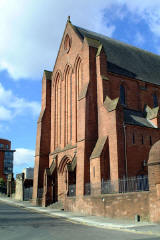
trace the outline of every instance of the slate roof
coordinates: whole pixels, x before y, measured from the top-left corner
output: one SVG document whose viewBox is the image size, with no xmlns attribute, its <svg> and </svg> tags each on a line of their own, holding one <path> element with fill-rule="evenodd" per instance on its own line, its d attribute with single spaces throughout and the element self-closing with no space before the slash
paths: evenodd
<svg viewBox="0 0 160 240">
<path fill-rule="evenodd" d="M 73 25 L 74 29 L 81 39 L 84 39 L 84 37 L 95 39 L 101 42 L 104 48 L 105 52 L 107 56 L 108 71 L 114 73 L 141 80 L 147 82 L 155 84 L 160 85 L 160 56 L 144 50 L 135 47 L 116 40 L 110 38 L 105 36 Z"/>
<path fill-rule="evenodd" d="M 127 109 L 124 108 L 124 120 L 126 124 L 136 125 L 144 127 L 156 128 L 149 120 L 145 118 L 145 114 L 143 112 Z"/>
</svg>

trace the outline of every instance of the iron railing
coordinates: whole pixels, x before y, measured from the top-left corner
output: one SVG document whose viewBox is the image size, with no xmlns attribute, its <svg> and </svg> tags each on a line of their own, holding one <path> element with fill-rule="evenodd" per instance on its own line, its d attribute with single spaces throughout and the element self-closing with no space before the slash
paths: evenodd
<svg viewBox="0 0 160 240">
<path fill-rule="evenodd" d="M 149 191 L 149 187 L 148 176 L 137 176 L 139 177 L 134 177 L 119 179 L 115 181 L 111 181 L 111 180 L 104 181 L 102 180 L 101 184 L 94 184 L 86 183 L 85 186 L 85 195 L 105 194 L 123 193 L 134 192 Z"/>
<path fill-rule="evenodd" d="M 136 192 L 149 191 L 149 187 L 148 176 L 136 176 L 138 177 L 133 177 L 120 179 L 113 181 L 109 180 L 105 181 L 102 180 L 101 184 L 94 184 L 86 183 L 84 187 L 84 195 L 88 195 L 103 194 L 125 193 L 132 192 Z M 68 196 L 75 196 L 76 194 L 76 185 L 69 185 Z"/>
<path fill-rule="evenodd" d="M 84 191 L 84 195 L 90 195 L 91 193 L 91 184 L 90 183 L 86 183 L 85 186 Z"/>
<path fill-rule="evenodd" d="M 38 198 L 40 198 L 41 199 L 43 195 L 43 188 L 39 188 L 38 191 L 38 195 L 37 193 Z"/>
<path fill-rule="evenodd" d="M 149 191 L 149 189 L 148 176 L 139 176 L 137 177 L 133 177 L 120 179 L 116 181 L 109 181 L 111 180 L 106 181 L 102 181 L 101 188 L 101 190 L 102 194 L 113 193 L 118 193 L 116 192 L 123 193 L 132 192 Z"/>
<path fill-rule="evenodd" d="M 68 188 L 68 196 L 76 196 L 76 184 L 71 184 L 73 185 L 69 185 Z"/>
<path fill-rule="evenodd" d="M 28 187 L 30 188 L 24 188 L 24 192 L 23 197 L 24 201 L 28 201 L 28 200 L 32 199 L 33 187 Z"/>
</svg>

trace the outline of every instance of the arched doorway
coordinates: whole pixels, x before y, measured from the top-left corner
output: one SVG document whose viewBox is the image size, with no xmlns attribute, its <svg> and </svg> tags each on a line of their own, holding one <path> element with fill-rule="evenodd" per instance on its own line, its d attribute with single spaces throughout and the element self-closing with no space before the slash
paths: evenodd
<svg viewBox="0 0 160 240">
<path fill-rule="evenodd" d="M 60 194 L 61 195 L 66 194 L 64 195 L 71 196 L 75 196 L 76 194 L 76 158 L 75 154 L 74 157 L 68 156 L 65 155 L 60 162 L 58 170 L 59 177 L 60 181 L 59 181 L 61 185 L 62 183 L 64 184 L 59 186 L 62 190 Z"/>
</svg>

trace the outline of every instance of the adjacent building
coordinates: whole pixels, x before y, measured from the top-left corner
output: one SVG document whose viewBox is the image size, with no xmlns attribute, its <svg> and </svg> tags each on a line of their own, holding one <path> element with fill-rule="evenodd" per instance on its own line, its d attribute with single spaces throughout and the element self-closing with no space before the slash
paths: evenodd
<svg viewBox="0 0 160 240">
<path fill-rule="evenodd" d="M 114 182 L 129 177 L 148 176 L 147 164 L 149 152 L 152 145 L 160 139 L 160 116 L 159 112 L 160 98 L 160 56 L 129 45 L 74 25 L 68 20 L 64 32 L 53 71 L 54 72 L 44 71 L 42 82 L 42 106 L 37 125 L 37 134 L 34 175 L 33 198 L 33 202 L 37 203 L 41 200 L 44 205 L 61 200 L 65 203 L 69 197 L 74 195 L 77 198 L 88 194 L 101 195 L 101 191 L 102 183 L 109 181 Z M 118 186 L 116 186 L 114 191 L 118 190 Z M 81 208 L 83 201 L 78 207 Z"/>
<path fill-rule="evenodd" d="M 22 171 L 23 174 L 24 172 L 24 179 L 33 179 L 34 169 L 35 168 L 28 167 L 26 169 L 25 167 Z"/>
<path fill-rule="evenodd" d="M 14 154 L 15 150 L 11 150 L 11 141 L 4 139 L 0 139 L 0 178 L 3 178 L 6 182 L 8 175 L 8 174 L 12 174 L 13 172 L 13 162 Z"/>
</svg>

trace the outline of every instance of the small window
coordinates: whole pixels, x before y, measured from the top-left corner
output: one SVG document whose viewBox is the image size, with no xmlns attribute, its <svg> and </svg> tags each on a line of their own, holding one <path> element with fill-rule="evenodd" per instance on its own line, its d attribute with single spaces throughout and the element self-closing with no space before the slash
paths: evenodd
<svg viewBox="0 0 160 240">
<path fill-rule="evenodd" d="M 4 148 L 4 144 L 0 144 L 0 147 L 1 149 Z"/>
<path fill-rule="evenodd" d="M 71 40 L 68 34 L 65 36 L 64 45 L 64 50 L 68 53 L 70 49 L 71 45 Z"/>
<path fill-rule="evenodd" d="M 143 134 L 141 138 L 141 143 L 144 144 L 144 139 Z"/>
<path fill-rule="evenodd" d="M 125 104 L 125 89 L 123 85 L 120 85 L 120 102 L 121 104 Z"/>
<path fill-rule="evenodd" d="M 132 144 L 135 144 L 135 134 L 133 132 L 132 139 Z"/>
<path fill-rule="evenodd" d="M 9 149 L 9 145 L 8 144 L 4 146 L 6 147 L 4 148 Z"/>
<path fill-rule="evenodd" d="M 157 107 L 158 105 L 158 99 L 156 93 L 154 93 L 153 96 L 153 103 L 154 107 Z"/>
<path fill-rule="evenodd" d="M 150 136 L 149 140 L 150 138 L 150 145 L 152 145 L 152 137 Z"/>
</svg>

